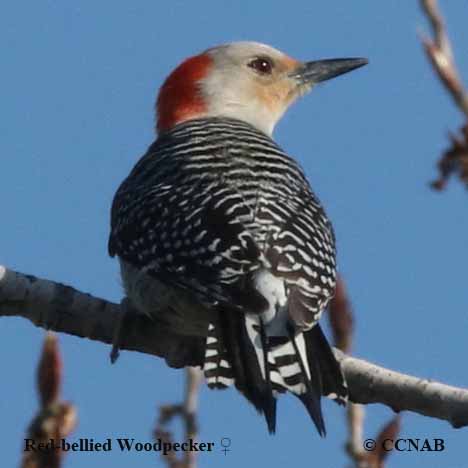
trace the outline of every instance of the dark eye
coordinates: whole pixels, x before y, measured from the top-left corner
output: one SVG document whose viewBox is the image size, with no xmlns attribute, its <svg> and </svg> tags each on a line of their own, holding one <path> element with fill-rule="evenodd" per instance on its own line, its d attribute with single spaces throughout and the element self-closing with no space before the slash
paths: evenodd
<svg viewBox="0 0 468 468">
<path fill-rule="evenodd" d="M 266 58 L 262 58 L 258 57 L 260 58 L 256 58 L 250 62 L 249 62 L 248 66 L 252 68 L 256 71 L 261 74 L 270 74 L 272 73 L 273 65 L 270 59 Z"/>
</svg>

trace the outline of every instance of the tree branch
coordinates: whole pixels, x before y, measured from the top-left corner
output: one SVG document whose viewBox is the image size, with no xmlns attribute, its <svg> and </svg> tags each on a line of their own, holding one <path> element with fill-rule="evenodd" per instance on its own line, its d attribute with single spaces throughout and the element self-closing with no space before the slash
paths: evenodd
<svg viewBox="0 0 468 468">
<path fill-rule="evenodd" d="M 18 316 L 26 318 L 39 327 L 111 344 L 113 340 L 114 330 L 120 319 L 120 310 L 119 305 L 97 298 L 61 284 L 12 271 L 0 266 L 0 316 Z M 449 421 L 455 429 L 468 425 L 468 390 L 449 386 L 444 384 L 406 375 L 348 356 L 336 349 L 335 353 L 341 364 L 347 380 L 350 392 L 350 400 L 360 404 L 382 403 L 397 411 L 412 411 L 423 415 Z M 165 355 L 170 350 L 170 357 L 166 359 L 172 367 L 183 367 L 184 359 L 188 359 L 188 365 L 196 365 L 196 353 L 184 351 L 182 359 L 179 352 L 183 352 L 182 342 L 186 344 L 185 349 L 190 347 L 190 342 L 199 343 L 199 338 L 181 337 L 175 334 L 163 324 L 149 319 L 145 316 L 134 314 L 125 326 L 126 331 L 125 338 L 121 343 L 121 348 L 161 356 Z"/>
<path fill-rule="evenodd" d="M 468 390 L 450 386 L 441 383 L 399 373 L 373 364 L 363 360 L 347 356 L 335 348 L 335 354 L 340 362 L 347 380 L 350 392 L 350 400 L 356 403 L 366 404 L 373 403 L 383 403 L 397 412 L 406 410 L 415 412 L 425 416 L 446 420 L 455 428 L 468 426 Z"/>
</svg>

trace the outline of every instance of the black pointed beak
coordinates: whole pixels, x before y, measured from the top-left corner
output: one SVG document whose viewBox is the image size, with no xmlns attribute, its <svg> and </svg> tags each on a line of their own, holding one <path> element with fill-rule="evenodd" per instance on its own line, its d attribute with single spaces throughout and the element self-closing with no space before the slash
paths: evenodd
<svg viewBox="0 0 468 468">
<path fill-rule="evenodd" d="M 343 58 L 339 59 L 327 59 L 307 62 L 303 64 L 290 75 L 297 80 L 302 84 L 312 83 L 318 83 L 352 71 L 367 64 L 368 60 L 364 58 Z"/>
</svg>

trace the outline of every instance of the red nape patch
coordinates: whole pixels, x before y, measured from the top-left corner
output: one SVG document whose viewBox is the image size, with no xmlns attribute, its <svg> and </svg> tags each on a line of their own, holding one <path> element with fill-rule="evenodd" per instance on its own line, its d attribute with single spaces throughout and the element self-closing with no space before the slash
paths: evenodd
<svg viewBox="0 0 468 468">
<path fill-rule="evenodd" d="M 199 91 L 199 81 L 206 76 L 213 60 L 206 54 L 202 54 L 187 59 L 174 70 L 165 81 L 160 90 L 157 101 L 157 130 L 160 132 L 168 129 L 181 122 L 195 117 L 206 112 L 206 105 Z"/>
</svg>

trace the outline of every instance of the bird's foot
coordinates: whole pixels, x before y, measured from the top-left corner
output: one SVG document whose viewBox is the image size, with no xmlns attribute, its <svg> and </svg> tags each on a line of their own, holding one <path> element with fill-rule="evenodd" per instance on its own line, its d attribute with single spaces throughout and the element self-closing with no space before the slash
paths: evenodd
<svg viewBox="0 0 468 468">
<path fill-rule="evenodd" d="M 132 313 L 128 298 L 124 298 L 121 302 L 121 313 L 117 323 L 114 330 L 112 344 L 112 349 L 110 353 L 110 358 L 112 365 L 116 362 L 120 354 L 120 348 L 125 336 L 125 331 L 126 327 L 124 325 L 127 320 Z"/>
</svg>

